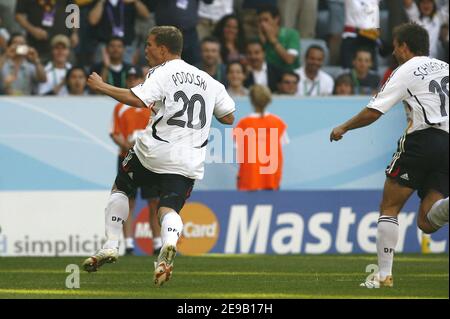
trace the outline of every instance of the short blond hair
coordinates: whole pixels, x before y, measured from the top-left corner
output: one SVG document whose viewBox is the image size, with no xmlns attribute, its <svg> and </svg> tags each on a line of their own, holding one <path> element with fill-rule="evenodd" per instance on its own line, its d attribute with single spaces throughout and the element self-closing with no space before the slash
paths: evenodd
<svg viewBox="0 0 450 319">
<path fill-rule="evenodd" d="M 177 28 L 173 26 L 156 26 L 149 30 L 149 35 L 155 35 L 155 41 L 158 46 L 162 45 L 166 47 L 170 53 L 174 54 L 181 55 L 183 48 L 183 36 L 181 31 Z"/>
<path fill-rule="evenodd" d="M 249 93 L 251 102 L 254 106 L 260 108 L 264 110 L 272 101 L 272 95 L 270 90 L 268 87 L 261 85 L 253 85 L 251 88 Z"/>
</svg>

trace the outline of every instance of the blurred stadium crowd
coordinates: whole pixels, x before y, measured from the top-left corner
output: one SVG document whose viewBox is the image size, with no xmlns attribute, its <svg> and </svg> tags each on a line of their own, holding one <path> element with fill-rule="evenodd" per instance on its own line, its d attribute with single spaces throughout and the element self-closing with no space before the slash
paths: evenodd
<svg viewBox="0 0 450 319">
<path fill-rule="evenodd" d="M 397 25 L 411 20 L 423 25 L 430 33 L 430 55 L 448 62 L 448 0 L 205 0 L 0 0 L 0 95 L 91 95 L 86 85 L 88 73 L 95 71 L 108 83 L 126 88 L 127 79 L 132 76 L 140 77 L 148 71 L 144 51 L 148 30 L 155 25 L 175 25 L 181 29 L 185 39 L 183 59 L 199 67 L 224 84 L 232 96 L 246 96 L 254 83 L 268 86 L 273 94 L 304 96 L 350 95 L 371 95 L 382 85 L 397 64 L 392 58 L 392 30 Z M 77 4 L 80 10 L 80 28 L 67 28 L 66 19 L 69 14 L 66 9 L 69 4 Z M 373 27 L 379 21 L 379 29 Z"/>
</svg>

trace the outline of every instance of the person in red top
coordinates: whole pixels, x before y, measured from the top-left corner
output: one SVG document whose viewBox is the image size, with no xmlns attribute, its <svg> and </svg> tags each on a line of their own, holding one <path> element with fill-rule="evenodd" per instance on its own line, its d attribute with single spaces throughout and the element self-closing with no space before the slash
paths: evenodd
<svg viewBox="0 0 450 319">
<path fill-rule="evenodd" d="M 283 165 L 282 144 L 287 143 L 288 141 L 286 130 L 288 126 L 277 116 L 264 111 L 271 102 L 271 92 L 267 87 L 259 85 L 254 85 L 250 91 L 250 97 L 255 113 L 241 119 L 234 129 L 233 134 L 236 144 L 238 161 L 240 165 L 238 174 L 237 185 L 238 190 L 243 191 L 274 190 L 278 190 L 280 186 Z"/>
<path fill-rule="evenodd" d="M 114 108 L 113 119 L 113 126 L 110 135 L 113 140 L 120 148 L 120 153 L 118 157 L 118 171 L 129 149 L 133 147 L 137 136 L 139 132 L 146 128 L 151 116 L 151 110 L 148 108 L 138 108 L 129 106 L 119 102 Z M 162 244 L 159 225 L 157 215 L 157 208 L 159 201 L 159 189 L 149 188 L 145 186 L 141 188 L 141 197 L 147 199 L 150 213 L 150 226 L 152 231 L 153 237 L 154 254 L 158 254 Z M 130 213 L 123 230 L 126 243 L 126 254 L 129 255 L 133 254 L 134 250 L 133 230 L 132 229 L 133 221 L 132 217 L 135 206 L 135 200 L 137 193 L 137 188 L 129 201 Z M 132 67 L 127 72 L 126 84 L 129 89 L 143 82 L 142 72 L 138 68 Z"/>
</svg>

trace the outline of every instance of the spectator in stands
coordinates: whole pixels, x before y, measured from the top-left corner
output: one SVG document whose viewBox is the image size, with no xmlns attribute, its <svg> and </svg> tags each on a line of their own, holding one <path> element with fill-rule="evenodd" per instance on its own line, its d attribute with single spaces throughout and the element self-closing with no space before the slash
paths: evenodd
<svg viewBox="0 0 450 319">
<path fill-rule="evenodd" d="M 16 13 L 16 19 L 19 24 L 27 33 L 27 42 L 38 51 L 44 62 L 50 60 L 50 41 L 54 35 L 63 34 L 70 37 L 72 47 L 76 47 L 79 41 L 77 28 L 70 29 L 66 27 L 66 18 L 68 14 L 65 11 L 67 6 L 74 2 L 71 0 L 17 0 Z"/>
<path fill-rule="evenodd" d="M 327 0 L 328 9 L 329 9 L 328 39 L 329 57 L 330 55 L 329 62 L 330 65 L 340 65 L 340 48 L 342 40 L 342 33 L 344 29 L 345 19 L 345 11 L 344 0 Z"/>
<path fill-rule="evenodd" d="M 259 32 L 258 29 L 258 18 L 257 9 L 261 6 L 268 5 L 277 6 L 277 0 L 235 0 L 237 7 L 238 14 L 240 19 L 243 23 L 245 33 L 248 38 L 246 39 L 252 39 L 258 37 Z"/>
<path fill-rule="evenodd" d="M 51 43 L 51 52 L 52 58 L 45 67 L 46 77 L 47 75 L 47 82 L 39 84 L 38 91 L 38 95 L 58 95 L 59 91 L 64 87 L 65 83 L 65 79 L 67 71 L 72 67 L 68 60 L 70 52 L 70 41 L 68 37 L 64 35 L 57 35 L 52 38 Z"/>
<path fill-rule="evenodd" d="M 228 64 L 226 69 L 227 81 L 227 90 L 230 96 L 247 96 L 249 91 L 244 86 L 245 74 L 245 70 L 243 65 L 240 62 L 236 61 Z"/>
<path fill-rule="evenodd" d="M 2 80 L 0 83 L 3 86 L 0 91 L 8 95 L 30 95 L 36 93 L 36 84 L 46 82 L 46 74 L 43 66 L 41 62 L 39 54 L 35 48 L 27 45 L 26 38 L 21 34 L 13 34 L 10 38 L 6 52 L 0 58 L 0 77 Z"/>
<path fill-rule="evenodd" d="M 315 38 L 317 17 L 318 9 L 318 0 L 278 0 L 278 4 L 280 11 L 282 19 L 282 25 L 287 28 L 297 29 L 299 33 L 302 38 Z"/>
<path fill-rule="evenodd" d="M 200 60 L 199 40 L 197 30 L 199 3 L 201 1 L 207 4 L 213 3 L 213 0 L 152 0 L 151 5 L 152 11 L 155 13 L 156 25 L 172 25 L 180 29 L 183 34 L 183 46 L 182 59 L 188 63 L 194 65 L 198 64 Z"/>
<path fill-rule="evenodd" d="M 360 95 L 372 95 L 376 94 L 379 87 L 380 79 L 379 75 L 375 72 L 370 69 L 372 65 L 373 61 L 370 49 L 361 48 L 356 51 L 355 56 L 353 60 L 353 67 L 349 74 L 351 76 L 354 88 L 355 94 Z"/>
<path fill-rule="evenodd" d="M 247 43 L 246 48 L 247 65 L 248 69 L 248 75 L 243 85 L 248 88 L 255 84 L 257 84 L 269 87 L 272 92 L 277 91 L 277 86 L 279 81 L 281 77 L 282 72 L 279 68 L 275 66 L 270 63 L 266 62 L 264 49 L 262 43 L 258 40 L 252 40 Z"/>
<path fill-rule="evenodd" d="M 83 96 L 88 95 L 87 80 L 88 76 L 84 68 L 79 66 L 76 66 L 67 71 L 65 85 L 58 94 L 61 96 L 72 95 L 79 96 Z"/>
<path fill-rule="evenodd" d="M 280 14 L 276 6 L 261 6 L 258 10 L 258 16 L 259 36 L 261 41 L 264 45 L 267 61 L 286 71 L 292 71 L 296 69 L 300 66 L 300 60 L 299 56 L 300 52 L 300 40 L 298 32 L 296 30 L 280 27 Z"/>
<path fill-rule="evenodd" d="M 245 38 L 244 31 L 242 25 L 238 19 L 237 15 L 227 15 L 222 18 L 218 23 L 214 31 L 214 36 L 220 41 L 221 47 L 221 58 L 223 63 L 227 64 L 234 61 L 239 61 L 244 64 L 245 60 Z"/>
<path fill-rule="evenodd" d="M 96 62 L 98 62 L 104 47 L 112 37 L 118 38 L 122 38 L 126 48 L 123 60 L 128 63 L 131 63 L 132 56 L 134 52 L 133 41 L 135 37 L 135 23 L 137 15 L 148 18 L 150 14 L 145 4 L 140 0 L 98 0 L 89 13 L 88 19 L 90 25 L 95 27 L 94 29 L 95 37 L 100 44 L 100 45 L 97 49 L 97 57 Z"/>
<path fill-rule="evenodd" d="M 321 69 L 324 62 L 325 54 L 324 50 L 321 46 L 313 45 L 307 49 L 305 56 L 305 64 L 306 65 L 295 71 L 300 75 L 300 80 L 298 88 L 298 95 L 303 96 L 324 96 L 331 95 L 334 87 L 334 81 L 332 77 Z"/>
<path fill-rule="evenodd" d="M 201 45 L 201 63 L 197 65 L 198 68 L 206 72 L 215 79 L 225 85 L 226 83 L 226 66 L 221 62 L 220 51 L 220 43 L 217 38 L 211 37 L 207 37 L 202 40 Z"/>
<path fill-rule="evenodd" d="M 135 24 L 135 29 L 136 33 L 134 42 L 135 48 L 133 55 L 131 64 L 141 68 L 145 65 L 148 65 L 148 61 L 146 60 L 145 53 L 145 48 L 147 44 L 148 34 L 150 29 L 156 26 L 155 18 L 153 12 L 150 11 L 151 5 L 151 0 L 141 0 L 147 7 L 150 13 L 150 17 L 146 18 L 139 16 L 138 15 Z"/>
<path fill-rule="evenodd" d="M 97 0 L 74 0 L 78 7 L 80 11 L 80 27 L 78 30 L 79 44 L 74 48 L 75 60 L 77 61 L 77 65 L 85 67 L 89 67 L 94 63 L 95 53 L 97 45 L 95 31 L 96 33 L 96 26 L 91 26 L 89 23 L 89 14 L 93 7 L 97 2 Z"/>
<path fill-rule="evenodd" d="M 238 161 L 240 165 L 237 180 L 237 188 L 241 191 L 279 190 L 281 181 L 283 164 L 282 145 L 288 142 L 286 130 L 287 126 L 282 119 L 277 116 L 270 114 L 266 111 L 267 106 L 271 103 L 271 95 L 270 91 L 266 86 L 256 85 L 250 89 L 250 99 L 255 113 L 241 119 L 233 131 L 233 135 L 236 143 Z"/>
<path fill-rule="evenodd" d="M 424 27 L 428 31 L 430 43 L 430 56 L 436 58 L 442 58 L 442 54 L 439 54 L 440 50 L 443 50 L 442 45 L 440 42 L 440 35 L 442 26 L 447 22 L 448 25 L 448 13 L 442 10 L 438 10 L 437 4 L 435 0 L 418 0 L 418 6 L 414 0 L 404 0 L 404 4 L 406 12 L 410 21 L 415 22 Z"/>
<path fill-rule="evenodd" d="M 352 77 L 347 74 L 343 74 L 339 76 L 338 76 L 335 81 L 335 85 L 333 91 L 333 95 L 338 95 L 343 96 L 354 95 L 354 91 Z"/>
<path fill-rule="evenodd" d="M 282 73 L 282 75 L 280 81 L 278 85 L 278 89 L 277 94 L 284 95 L 297 95 L 298 93 L 298 89 L 300 78 L 300 77 L 297 73 L 289 71 Z"/>
<path fill-rule="evenodd" d="M 345 24 L 344 31 L 342 35 L 343 38 L 341 46 L 341 66 L 344 68 L 351 68 L 354 55 L 359 48 L 364 47 L 370 51 L 373 58 L 372 67 L 374 70 L 378 70 L 377 53 L 377 44 L 380 35 L 379 26 L 380 15 L 379 14 L 379 2 L 382 0 L 345 0 Z"/>
<path fill-rule="evenodd" d="M 96 72 L 102 77 L 103 81 L 114 86 L 122 88 L 126 88 L 126 76 L 128 71 L 131 66 L 130 64 L 124 61 L 124 55 L 125 47 L 123 38 L 119 37 L 112 37 L 109 41 L 106 48 L 107 49 L 103 49 L 103 63 L 96 64 L 92 67 L 91 72 Z"/>
<path fill-rule="evenodd" d="M 197 30 L 200 41 L 205 37 L 212 36 L 217 24 L 224 16 L 233 14 L 233 0 L 215 0 L 210 4 L 205 4 L 202 0 L 199 4 L 199 8 L 198 13 L 199 19 L 197 25 Z M 242 41 L 246 41 L 243 38 Z"/>
</svg>

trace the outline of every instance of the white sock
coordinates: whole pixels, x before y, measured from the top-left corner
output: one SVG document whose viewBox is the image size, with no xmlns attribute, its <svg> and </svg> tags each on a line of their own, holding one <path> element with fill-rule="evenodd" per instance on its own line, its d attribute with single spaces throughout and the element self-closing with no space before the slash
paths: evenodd
<svg viewBox="0 0 450 319">
<path fill-rule="evenodd" d="M 153 244 L 154 250 L 158 249 L 162 247 L 162 241 L 161 237 L 157 237 L 153 238 Z"/>
<path fill-rule="evenodd" d="M 129 237 L 125 239 L 126 248 L 134 248 L 134 239 L 131 237 Z"/>
<path fill-rule="evenodd" d="M 129 213 L 129 201 L 127 196 L 123 193 L 117 192 L 113 192 L 110 196 L 108 204 L 105 210 L 105 223 L 106 237 L 107 241 L 102 247 L 107 249 L 112 248 L 118 249 L 119 245 L 119 240 L 121 235 L 123 231 L 123 225 L 127 218 Z"/>
<path fill-rule="evenodd" d="M 163 245 L 169 244 L 170 245 L 176 245 L 179 238 L 182 232 L 183 224 L 181 218 L 174 210 L 164 215 L 161 225 L 161 236 Z"/>
<path fill-rule="evenodd" d="M 380 279 L 384 280 L 387 275 L 392 275 L 392 268 L 395 248 L 397 244 L 398 238 L 398 222 L 396 217 L 382 215 L 379 217 L 377 231 L 377 239 L 376 243 L 378 255 L 378 262 Z"/>
<path fill-rule="evenodd" d="M 449 197 L 447 197 L 447 198 L 436 201 L 431 208 L 427 214 L 427 218 L 430 223 L 436 230 L 442 227 L 449 222 Z"/>
</svg>

